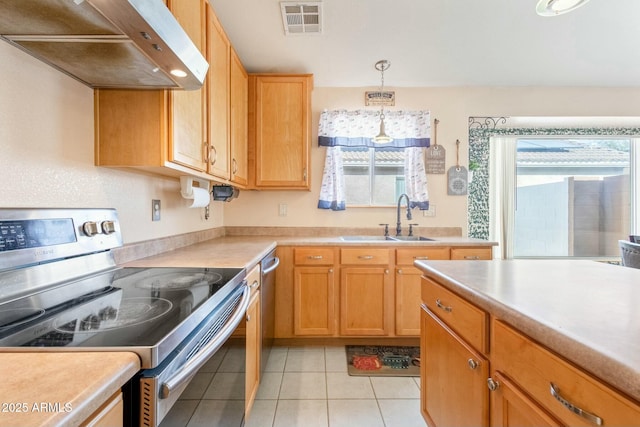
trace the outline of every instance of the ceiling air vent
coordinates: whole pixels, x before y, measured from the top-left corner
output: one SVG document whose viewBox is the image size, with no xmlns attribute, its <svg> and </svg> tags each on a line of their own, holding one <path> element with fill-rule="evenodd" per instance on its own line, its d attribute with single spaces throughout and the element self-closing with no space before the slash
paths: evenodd
<svg viewBox="0 0 640 427">
<path fill-rule="evenodd" d="M 292 2 L 280 2 L 283 21 L 284 29 L 286 35 L 306 34 L 318 34 L 322 33 L 322 2 L 308 2 L 304 3 Z"/>
</svg>

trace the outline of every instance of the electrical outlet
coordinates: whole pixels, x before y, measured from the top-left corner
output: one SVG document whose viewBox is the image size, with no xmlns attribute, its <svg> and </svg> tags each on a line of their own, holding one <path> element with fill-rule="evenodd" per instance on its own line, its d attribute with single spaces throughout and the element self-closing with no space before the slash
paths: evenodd
<svg viewBox="0 0 640 427">
<path fill-rule="evenodd" d="M 435 217 L 436 215 L 436 206 L 432 204 L 429 204 L 429 209 L 427 210 L 423 210 L 423 216 L 426 217 Z"/>
<path fill-rule="evenodd" d="M 152 221 L 160 221 L 161 217 L 161 201 L 153 198 L 152 203 Z"/>
<path fill-rule="evenodd" d="M 281 203 L 279 205 L 279 216 L 283 216 L 281 217 L 287 216 L 287 204 Z"/>
</svg>

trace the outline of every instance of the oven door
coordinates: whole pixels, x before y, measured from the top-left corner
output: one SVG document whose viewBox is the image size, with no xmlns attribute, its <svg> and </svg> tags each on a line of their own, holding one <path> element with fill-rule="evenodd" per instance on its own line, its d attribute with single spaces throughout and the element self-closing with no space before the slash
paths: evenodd
<svg viewBox="0 0 640 427">
<path fill-rule="evenodd" d="M 149 426 L 154 427 L 160 423 L 200 368 L 215 354 L 226 341 L 244 318 L 249 302 L 249 289 L 245 280 L 230 296 L 199 325 L 161 365 L 154 369 L 142 370 L 134 380 L 133 388 L 139 399 L 139 411 L 133 409 L 131 416 L 138 421 L 132 420 L 131 425 Z"/>
</svg>

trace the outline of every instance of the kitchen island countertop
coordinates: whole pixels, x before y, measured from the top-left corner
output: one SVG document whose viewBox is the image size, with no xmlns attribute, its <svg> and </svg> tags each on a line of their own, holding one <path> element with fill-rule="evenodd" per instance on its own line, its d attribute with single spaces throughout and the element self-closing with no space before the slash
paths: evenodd
<svg viewBox="0 0 640 427">
<path fill-rule="evenodd" d="M 0 392 L 0 425 L 17 427 L 24 426 L 69 426 L 78 425 L 88 418 L 132 377 L 140 370 L 140 362 L 138 356 L 130 352 L 45 352 L 41 353 L 0 353 L 0 377 L 3 383 Z"/>
<path fill-rule="evenodd" d="M 503 320 L 561 356 L 640 402 L 640 269 L 636 269 L 584 260 L 494 260 L 469 262 L 449 261 L 416 261 L 415 265 L 429 277 L 483 309 L 496 318 Z"/>
</svg>

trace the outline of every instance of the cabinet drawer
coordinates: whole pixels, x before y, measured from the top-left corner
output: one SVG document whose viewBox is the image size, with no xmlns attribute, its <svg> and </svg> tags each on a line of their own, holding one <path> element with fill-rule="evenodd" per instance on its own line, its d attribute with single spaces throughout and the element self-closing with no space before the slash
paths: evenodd
<svg viewBox="0 0 640 427">
<path fill-rule="evenodd" d="M 372 265 L 384 265 L 389 264 L 391 258 L 389 249 L 371 248 L 372 249 L 364 248 L 359 248 L 357 249 L 341 249 L 341 264 Z"/>
<path fill-rule="evenodd" d="M 488 344 L 487 328 L 488 318 L 487 313 L 428 278 L 423 277 L 421 292 L 423 303 L 445 323 L 461 337 L 466 340 L 469 344 L 479 351 L 486 354 L 488 350 Z"/>
<path fill-rule="evenodd" d="M 451 248 L 451 260 L 492 260 L 492 247 L 479 247 L 477 248 Z"/>
<path fill-rule="evenodd" d="M 596 425 L 595 419 L 590 420 L 588 415 L 578 415 L 569 408 L 578 408 L 602 420 L 602 425 L 636 425 L 640 419 L 640 405 L 626 398 L 580 369 L 562 359 L 500 321 L 493 321 L 492 358 L 494 369 L 502 372 L 514 381 L 534 399 L 566 425 Z M 556 398 L 552 394 L 552 383 L 555 387 Z"/>
<path fill-rule="evenodd" d="M 307 248 L 294 248 L 294 263 L 297 265 L 330 265 L 334 264 L 334 251 L 332 248 L 312 247 Z"/>
<path fill-rule="evenodd" d="M 249 272 L 246 277 L 247 282 L 250 287 L 252 296 L 259 288 L 261 283 L 260 264 L 255 265 Z"/>
<path fill-rule="evenodd" d="M 396 254 L 396 263 L 399 265 L 413 265 L 414 260 L 450 260 L 449 247 L 426 247 L 424 248 L 397 249 Z"/>
</svg>

